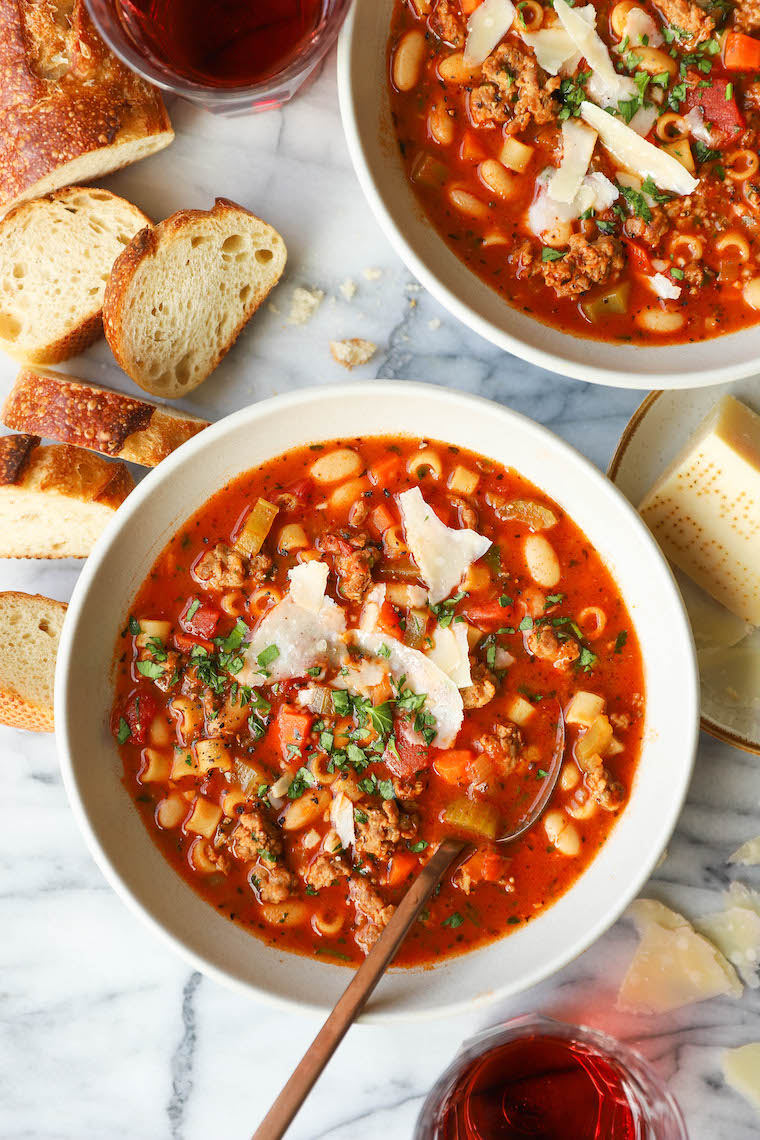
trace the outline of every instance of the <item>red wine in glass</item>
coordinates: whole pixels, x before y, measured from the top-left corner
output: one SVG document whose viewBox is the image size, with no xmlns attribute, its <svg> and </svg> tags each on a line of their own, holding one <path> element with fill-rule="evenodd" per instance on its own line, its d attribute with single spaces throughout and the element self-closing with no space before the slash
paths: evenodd
<svg viewBox="0 0 760 1140">
<path fill-rule="evenodd" d="M 277 74 L 292 60 L 296 59 L 319 24 L 324 11 L 324 0 L 217 0 L 216 4 L 204 0 L 114 0 L 121 24 L 139 53 L 183 79 L 214 87 L 250 86 Z"/>
</svg>

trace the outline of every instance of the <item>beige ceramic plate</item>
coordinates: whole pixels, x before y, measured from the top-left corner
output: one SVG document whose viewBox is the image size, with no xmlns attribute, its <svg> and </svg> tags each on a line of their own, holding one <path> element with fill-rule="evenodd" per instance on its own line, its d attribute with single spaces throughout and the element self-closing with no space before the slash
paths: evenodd
<svg viewBox="0 0 760 1140">
<path fill-rule="evenodd" d="M 609 477 L 635 506 L 674 457 L 704 417 L 723 395 L 730 393 L 760 413 L 760 378 L 756 377 L 699 389 L 676 391 L 656 391 L 649 394 L 636 411 L 624 431 L 608 469 Z M 760 756 L 760 632 L 756 632 L 729 649 L 720 652 L 701 648 L 697 638 L 701 685 L 701 722 L 704 729 L 717 738 Z M 688 612 L 693 613 L 701 592 L 677 573 Z M 730 683 L 740 679 L 744 693 Z"/>
</svg>

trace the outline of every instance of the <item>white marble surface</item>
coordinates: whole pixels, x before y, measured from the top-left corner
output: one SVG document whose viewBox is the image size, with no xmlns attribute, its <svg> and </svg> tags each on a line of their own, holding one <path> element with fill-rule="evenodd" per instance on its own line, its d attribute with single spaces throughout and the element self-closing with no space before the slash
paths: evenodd
<svg viewBox="0 0 760 1140">
<path fill-rule="evenodd" d="M 248 1137 L 318 1027 L 316 1019 L 280 1014 L 240 998 L 195 973 L 140 925 L 106 885 L 77 832 L 61 785 L 53 739 L 0 729 L 4 813 L 0 842 L 0 1132 L 3 1140 L 231 1140 Z M 374 376 L 422 379 L 489 396 L 549 425 L 603 467 L 641 394 L 571 382 L 524 364 L 465 331 L 414 284 L 373 221 L 349 165 L 337 108 L 333 58 L 312 88 L 284 111 L 228 123 L 179 104 L 172 109 L 178 138 L 170 150 L 115 177 L 108 182 L 158 219 L 180 207 L 207 207 L 214 195 L 229 196 L 259 213 L 281 229 L 291 253 L 286 277 L 273 298 L 279 313 L 265 309 L 221 367 L 186 404 L 212 419 L 276 392 L 347 378 L 328 353 L 328 339 L 363 335 L 379 343 L 372 363 L 352 375 L 366 380 L 369 395 Z M 760 1039 L 760 991 L 748 991 L 742 1001 L 711 1001 L 668 1018 L 622 1018 L 613 1012 L 614 991 L 635 942 L 629 924 L 620 923 L 556 978 L 485 1014 L 402 1028 L 355 1027 L 291 1131 L 294 1140 L 407 1140 L 425 1094 L 464 1038 L 475 1029 L 523 1011 L 540 1010 L 606 1028 L 637 1044 L 668 1079 L 686 1114 L 691 1140 L 749 1140 L 760 1135 L 760 1122 L 746 1103 L 722 1085 L 720 1048 Z M 691 914 L 710 909 L 729 877 L 726 857 L 740 842 L 760 831 L 760 761 L 703 737 L 687 808 L 650 892 Z M 0 563 L 0 589 L 19 588 L 66 600 L 77 577 L 78 563 Z M 102 342 L 68 367 L 73 372 L 132 391 Z M 290 297 L 296 285 L 319 286 L 327 296 L 315 318 L 303 327 L 286 325 Z M 0 394 L 5 395 L 15 371 L 10 361 L 0 361 Z M 351 303 L 341 298 L 338 285 L 349 277 L 358 285 Z M 367 268 L 383 271 L 377 280 L 364 279 Z"/>
</svg>

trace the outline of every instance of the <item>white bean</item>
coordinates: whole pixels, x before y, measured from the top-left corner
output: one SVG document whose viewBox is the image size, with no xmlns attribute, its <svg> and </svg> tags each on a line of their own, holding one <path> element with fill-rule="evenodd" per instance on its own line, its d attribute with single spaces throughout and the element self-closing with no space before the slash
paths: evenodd
<svg viewBox="0 0 760 1140">
<path fill-rule="evenodd" d="M 360 456 L 353 450 L 346 448 L 341 448 L 327 453 L 316 460 L 312 465 L 310 471 L 311 477 L 317 482 L 323 484 L 330 484 L 359 475 L 363 467 L 363 462 Z"/>
<path fill-rule="evenodd" d="M 557 585 L 560 579 L 561 573 L 559 561 L 553 547 L 543 535 L 533 533 L 524 540 L 524 554 L 529 573 L 535 582 L 540 586 L 547 588 L 551 588 Z"/>
<path fill-rule="evenodd" d="M 563 854 L 570 856 L 577 855 L 580 850 L 580 838 L 576 828 L 569 821 L 563 812 L 558 810 L 552 810 L 544 818 L 544 826 L 547 837 L 552 845 Z"/>
<path fill-rule="evenodd" d="M 406 92 L 412 90 L 417 84 L 419 80 L 426 49 L 426 42 L 424 34 L 419 29 L 414 29 L 407 32 L 399 42 L 393 57 L 392 76 L 394 85 L 399 91 Z"/>
</svg>

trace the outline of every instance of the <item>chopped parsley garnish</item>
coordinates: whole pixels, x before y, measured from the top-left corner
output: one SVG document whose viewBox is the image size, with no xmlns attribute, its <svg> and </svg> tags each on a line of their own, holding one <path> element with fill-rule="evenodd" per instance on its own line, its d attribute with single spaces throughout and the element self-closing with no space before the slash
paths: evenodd
<svg viewBox="0 0 760 1140">
<path fill-rule="evenodd" d="M 393 718 L 390 703 L 386 702 L 377 706 L 369 706 L 367 710 L 372 726 L 377 733 L 382 737 L 389 735 L 392 729 L 393 723 Z"/>
<path fill-rule="evenodd" d="M 672 267 L 670 270 L 670 275 L 674 278 L 678 280 L 684 280 L 684 271 L 677 267 Z"/>
<path fill-rule="evenodd" d="M 120 717 L 117 734 L 117 740 L 119 744 L 124 744 L 132 735 L 130 727 L 128 723 L 124 717 Z"/>
<path fill-rule="evenodd" d="M 513 599 L 509 596 L 503 593 L 499 598 L 499 604 L 503 609 L 513 604 Z"/>
<path fill-rule="evenodd" d="M 560 122 L 580 115 L 581 104 L 586 100 L 587 96 L 583 86 L 591 76 L 591 71 L 579 73 L 576 79 L 566 78 L 561 81 L 558 94 L 562 105 L 558 115 Z"/>
<path fill-rule="evenodd" d="M 698 162 L 703 163 L 713 162 L 720 158 L 721 154 L 720 150 L 708 148 L 705 143 L 700 140 L 695 140 L 693 144 Z"/>
<path fill-rule="evenodd" d="M 366 824 L 368 821 L 368 817 L 365 812 L 364 812 L 358 808 L 354 808 L 354 814 L 355 820 L 361 824 Z"/>
<path fill-rule="evenodd" d="M 240 647 L 245 637 L 249 633 L 249 628 L 242 618 L 238 618 L 234 628 L 226 638 L 215 638 L 214 642 L 221 650 L 225 654 L 231 654 Z M 275 646 L 269 646 L 258 658 L 259 665 L 267 665 L 279 655 L 279 652 Z M 262 658 L 265 654 L 269 654 L 273 649 L 275 652 L 266 662 L 262 662 Z"/>
<path fill-rule="evenodd" d="M 419 840 L 413 844 L 409 844 L 409 850 L 414 853 L 419 853 L 426 849 L 429 845 L 427 841 L 423 840 Z"/>
<path fill-rule="evenodd" d="M 455 929 L 462 925 L 465 920 L 459 912 L 455 912 L 446 919 L 441 924 L 450 928 Z"/>
<path fill-rule="evenodd" d="M 528 615 L 526 615 L 521 621 L 518 627 L 519 631 L 524 632 L 531 631 L 534 626 L 533 618 Z"/>
<path fill-rule="evenodd" d="M 130 616 L 129 621 L 129 630 L 132 635 L 135 636 L 139 635 L 141 632 L 141 627 L 139 622 L 134 616 Z"/>
<path fill-rule="evenodd" d="M 536 778 L 540 780 L 544 779 L 549 775 L 548 771 L 541 768 L 539 768 L 536 773 Z"/>
<path fill-rule="evenodd" d="M 391 654 L 391 650 L 386 644 L 382 644 L 378 650 L 378 656 L 385 658 L 390 658 Z"/>
<path fill-rule="evenodd" d="M 268 666 L 279 657 L 279 650 L 276 645 L 272 644 L 263 650 L 257 657 L 257 662 L 260 667 L 258 671 L 268 676 Z"/>
<path fill-rule="evenodd" d="M 657 204 L 663 204 L 671 200 L 672 195 L 668 193 L 659 190 L 651 176 L 647 176 L 642 183 L 642 192 L 653 199 Z"/>
<path fill-rule="evenodd" d="M 298 798 L 305 793 L 307 789 L 316 786 L 316 779 L 309 769 L 305 767 L 300 767 L 296 773 L 288 789 L 287 795 L 289 799 L 293 800 Z"/>
<path fill-rule="evenodd" d="M 551 247 L 545 246 L 542 250 L 542 262 L 552 262 L 564 258 L 566 255 L 566 251 L 557 250 Z"/>
<path fill-rule="evenodd" d="M 435 616 L 439 625 L 443 628 L 447 628 L 451 623 L 454 617 L 454 610 L 459 601 L 466 597 L 466 592 L 460 591 L 451 598 L 438 604 L 430 604 L 429 607 Z"/>
<path fill-rule="evenodd" d="M 164 670 L 161 665 L 153 661 L 147 660 L 141 660 L 137 662 L 137 670 L 141 675 L 153 680 L 157 680 L 163 676 Z"/>
<path fill-rule="evenodd" d="M 351 699 L 349 693 L 345 690 L 336 690 L 332 692 L 333 707 L 336 714 L 340 716 L 346 716 L 350 714 L 351 710 Z"/>
<path fill-rule="evenodd" d="M 188 621 L 192 619 L 197 611 L 200 607 L 200 603 L 199 599 L 195 598 L 188 609 L 185 619 Z"/>
<path fill-rule="evenodd" d="M 631 187 L 616 183 L 619 189 L 632 213 L 647 223 L 651 221 L 652 217 L 651 209 L 645 199 L 643 193 Z"/>
<path fill-rule="evenodd" d="M 555 593 L 547 596 L 545 604 L 545 609 L 550 606 L 558 604 L 562 602 L 565 596 L 563 593 Z"/>
<path fill-rule="evenodd" d="M 579 667 L 585 671 L 590 673 L 598 660 L 597 656 L 586 646 L 580 646 L 580 656 L 578 660 Z"/>
<path fill-rule="evenodd" d="M 306 670 L 307 675 L 313 677 L 318 677 L 321 671 L 321 666 L 313 666 Z"/>
<path fill-rule="evenodd" d="M 628 630 L 622 630 L 617 635 L 614 648 L 614 652 L 618 654 L 620 653 L 626 644 L 628 637 Z"/>
</svg>

